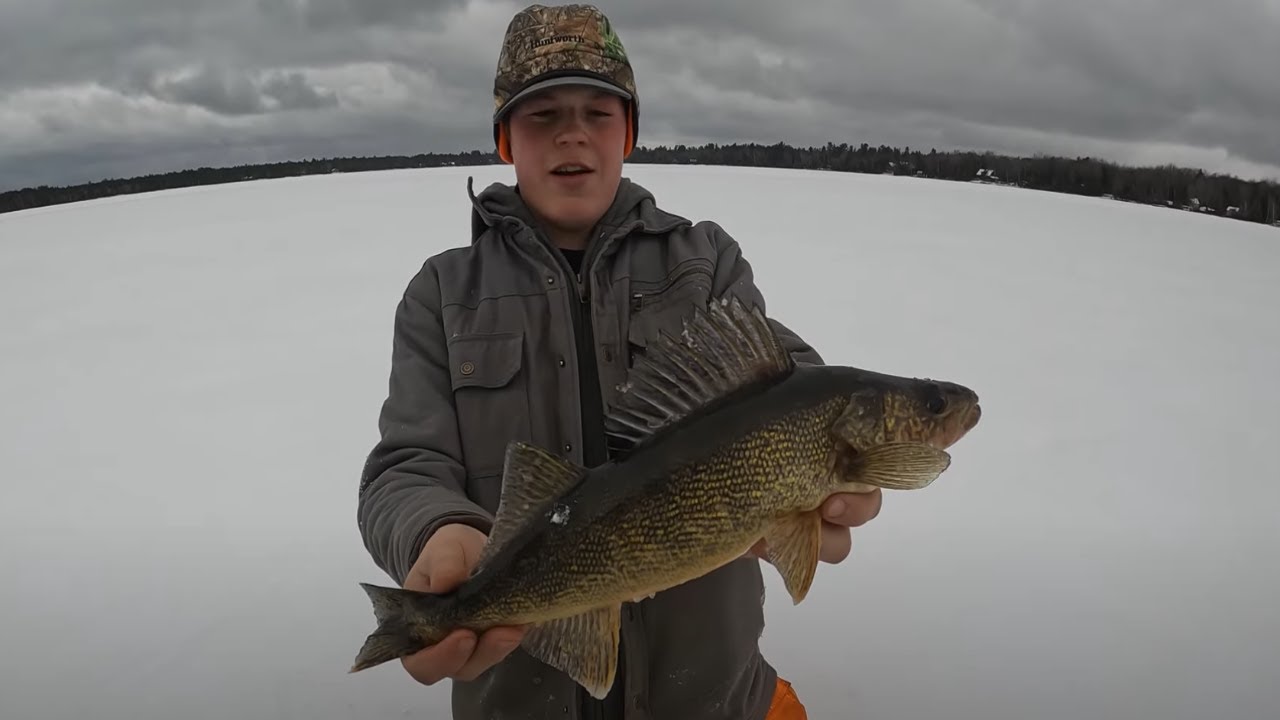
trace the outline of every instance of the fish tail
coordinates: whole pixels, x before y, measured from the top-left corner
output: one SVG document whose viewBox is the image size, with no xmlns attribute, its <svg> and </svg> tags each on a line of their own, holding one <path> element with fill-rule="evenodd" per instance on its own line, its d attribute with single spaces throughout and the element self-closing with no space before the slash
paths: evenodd
<svg viewBox="0 0 1280 720">
<path fill-rule="evenodd" d="M 426 647 L 428 643 L 421 637 L 424 627 L 412 628 L 409 620 L 411 608 L 416 625 L 422 626 L 422 619 L 430 626 L 432 599 L 431 595 L 398 588 L 383 587 L 365 583 L 359 583 L 371 600 L 377 627 L 366 639 L 357 655 L 349 672 L 354 673 L 409 655 Z M 435 628 L 426 627 L 426 634 L 433 635 Z"/>
</svg>

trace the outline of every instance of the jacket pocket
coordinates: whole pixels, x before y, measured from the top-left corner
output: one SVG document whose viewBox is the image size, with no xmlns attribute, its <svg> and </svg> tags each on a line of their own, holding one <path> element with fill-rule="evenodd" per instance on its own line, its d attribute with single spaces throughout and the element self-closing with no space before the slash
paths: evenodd
<svg viewBox="0 0 1280 720">
<path fill-rule="evenodd" d="M 644 281 L 632 277 L 630 305 L 632 312 L 641 312 L 665 307 L 675 301 L 682 301 L 691 294 L 705 296 L 709 295 L 714 267 L 710 262 L 702 258 L 693 258 L 680 263 L 661 278 L 655 281 Z"/>
<path fill-rule="evenodd" d="M 633 281 L 628 332 L 629 367 L 633 364 L 636 357 L 645 353 L 648 347 L 663 331 L 676 338 L 680 336 L 683 320 L 692 316 L 695 307 L 705 307 L 709 300 L 711 283 L 710 269 L 707 263 L 691 259 L 678 267 L 674 271 L 657 283 L 640 283 Z"/>
<path fill-rule="evenodd" d="M 470 486 L 468 492 L 474 501 L 491 512 L 496 511 L 505 452 L 509 443 L 516 440 L 528 440 L 530 436 L 530 407 L 527 384 L 524 372 L 524 333 L 518 332 L 460 334 L 449 338 L 450 374 L 456 409 L 459 440 Z"/>
</svg>

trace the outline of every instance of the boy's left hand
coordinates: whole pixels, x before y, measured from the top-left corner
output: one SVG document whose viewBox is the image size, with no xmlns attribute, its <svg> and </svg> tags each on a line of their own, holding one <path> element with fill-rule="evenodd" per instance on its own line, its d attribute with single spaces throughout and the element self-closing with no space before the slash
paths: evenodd
<svg viewBox="0 0 1280 720">
<path fill-rule="evenodd" d="M 882 491 L 877 488 L 870 492 L 864 493 L 845 493 L 833 495 L 822 506 L 823 524 L 821 546 L 818 558 L 824 562 L 835 564 L 843 561 L 849 555 L 851 548 L 851 528 L 861 526 L 875 518 L 879 514 L 882 504 Z"/>
<path fill-rule="evenodd" d="M 851 528 L 861 526 L 878 516 L 882 506 L 882 492 L 878 487 L 867 493 L 845 493 L 833 495 L 820 508 L 823 518 L 822 532 L 819 561 L 836 565 L 846 559 L 851 550 Z M 767 561 L 765 541 L 762 539 L 745 554 L 749 557 L 755 557 Z"/>
</svg>

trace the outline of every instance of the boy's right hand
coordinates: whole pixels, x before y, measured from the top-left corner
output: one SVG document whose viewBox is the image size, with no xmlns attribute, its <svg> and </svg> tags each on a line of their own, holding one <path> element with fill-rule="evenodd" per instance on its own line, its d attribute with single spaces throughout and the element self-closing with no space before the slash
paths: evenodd
<svg viewBox="0 0 1280 720">
<path fill-rule="evenodd" d="M 525 627 L 495 627 L 477 637 L 476 632 L 460 629 L 451 633 L 438 643 L 400 660 L 406 670 L 416 681 L 430 686 L 448 677 L 469 682 L 510 654 L 522 641 Z M 484 533 L 468 525 L 450 524 L 438 528 L 425 545 L 403 584 L 405 589 L 434 593 L 446 593 L 466 580 L 478 559 L 487 539 Z"/>
</svg>

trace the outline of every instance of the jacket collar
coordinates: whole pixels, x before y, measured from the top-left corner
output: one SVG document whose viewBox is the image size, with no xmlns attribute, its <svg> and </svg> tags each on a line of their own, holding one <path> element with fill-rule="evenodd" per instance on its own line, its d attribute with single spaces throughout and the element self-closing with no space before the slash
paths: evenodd
<svg viewBox="0 0 1280 720">
<path fill-rule="evenodd" d="M 664 234 L 679 227 L 693 224 L 688 219 L 658 208 L 654 197 L 651 192 L 623 176 L 614 200 L 595 227 L 595 236 L 607 238 L 639 231 L 651 234 Z M 490 229 L 514 231 L 501 233 L 514 235 L 516 230 L 536 227 L 536 222 L 515 186 L 494 182 L 477 196 L 474 191 L 474 177 L 468 177 L 467 189 L 473 208 L 471 217 L 472 244 Z"/>
</svg>

